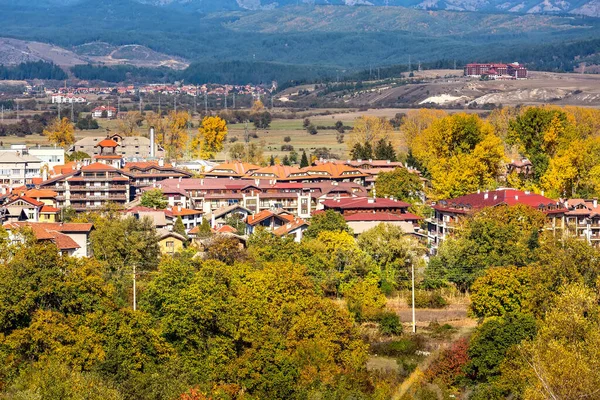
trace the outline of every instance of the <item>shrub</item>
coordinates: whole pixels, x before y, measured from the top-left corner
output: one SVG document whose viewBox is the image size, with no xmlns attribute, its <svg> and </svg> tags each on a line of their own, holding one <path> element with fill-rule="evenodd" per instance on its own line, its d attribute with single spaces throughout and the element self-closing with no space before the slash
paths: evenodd
<svg viewBox="0 0 600 400">
<path fill-rule="evenodd" d="M 427 291 L 415 291 L 415 308 L 445 308 L 448 304 L 444 298 L 437 292 Z M 410 296 L 408 300 L 408 305 L 412 307 L 412 296 Z"/>
<path fill-rule="evenodd" d="M 440 339 L 444 338 L 448 338 L 457 331 L 454 327 L 446 323 L 447 324 L 440 325 L 437 321 L 433 321 L 429 324 L 428 328 L 431 332 L 430 337 Z"/>
<path fill-rule="evenodd" d="M 449 387 L 454 385 L 464 376 L 463 367 L 469 362 L 468 347 L 468 342 L 466 338 L 461 338 L 441 353 L 439 358 L 434 361 L 426 373 L 427 380 L 440 382 Z"/>
<path fill-rule="evenodd" d="M 379 325 L 379 330 L 381 334 L 386 335 L 399 335 L 403 333 L 402 325 L 398 316 L 395 312 L 386 311 L 381 313 L 378 317 Z"/>
<path fill-rule="evenodd" d="M 283 139 L 284 142 L 287 143 L 291 142 L 291 137 L 289 136 L 285 136 Z"/>
<path fill-rule="evenodd" d="M 281 151 L 293 151 L 294 149 L 293 145 L 285 144 L 281 146 Z"/>
<path fill-rule="evenodd" d="M 412 335 L 395 340 L 371 344 L 371 352 L 379 355 L 391 357 L 400 357 L 414 355 L 416 351 L 420 349 L 424 344 L 425 340 L 423 336 L 419 335 Z"/>
</svg>

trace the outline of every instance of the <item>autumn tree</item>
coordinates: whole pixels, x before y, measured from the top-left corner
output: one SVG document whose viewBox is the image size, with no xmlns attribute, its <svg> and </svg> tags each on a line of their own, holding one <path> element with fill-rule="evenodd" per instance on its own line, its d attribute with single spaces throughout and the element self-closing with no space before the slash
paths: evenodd
<svg viewBox="0 0 600 400">
<path fill-rule="evenodd" d="M 343 216 L 338 212 L 331 210 L 327 210 L 324 212 L 313 216 L 309 228 L 304 232 L 304 237 L 309 238 L 316 238 L 321 231 L 343 232 L 352 233 L 351 228 L 347 224 Z"/>
<path fill-rule="evenodd" d="M 72 124 L 67 117 L 63 117 L 61 120 L 55 119 L 47 129 L 44 129 L 43 133 L 48 139 L 52 143 L 58 146 L 63 148 L 67 148 L 71 146 L 75 141 L 74 132 L 74 128 Z"/>
<path fill-rule="evenodd" d="M 412 148 L 414 139 L 418 137 L 434 122 L 448 115 L 444 110 L 426 109 L 420 109 L 418 110 L 409 110 L 406 115 L 402 118 L 402 122 L 400 126 L 400 129 L 403 145 L 409 149 Z"/>
<path fill-rule="evenodd" d="M 431 178 L 432 189 L 430 196 L 435 199 L 453 198 L 485 188 L 493 188 L 501 172 L 501 165 L 505 158 L 503 142 L 495 135 L 491 126 L 476 115 L 471 115 L 459 113 L 436 120 L 418 136 L 414 138 L 411 150 L 412 156 L 426 169 Z"/>
<path fill-rule="evenodd" d="M 205 117 L 202 121 L 200 128 L 198 129 L 199 133 L 197 137 L 193 141 L 192 145 L 198 157 L 205 159 L 214 158 L 216 154 L 223 149 L 223 144 L 228 133 L 228 130 L 226 121 L 219 117 Z"/>
<path fill-rule="evenodd" d="M 383 172 L 379 174 L 375 183 L 375 192 L 378 197 L 393 197 L 397 199 L 411 203 L 414 203 L 420 201 L 423 190 L 423 184 L 421 181 L 420 176 L 415 173 L 411 172 L 404 168 L 397 168 L 389 172 Z"/>
<path fill-rule="evenodd" d="M 356 120 L 347 144 L 350 151 L 353 149 L 356 144 L 360 144 L 364 146 L 366 144 L 375 144 L 382 139 L 386 142 L 390 141 L 394 143 L 394 132 L 393 128 L 388 120 L 384 118 L 368 116 L 362 116 Z"/>
<path fill-rule="evenodd" d="M 125 136 L 137 136 L 137 129 L 142 126 L 144 119 L 140 112 L 134 111 L 129 111 L 131 112 L 126 112 L 124 116 L 120 116 L 118 123 L 118 133 L 119 133 Z"/>
<path fill-rule="evenodd" d="M 168 114 L 167 121 L 167 126 L 163 133 L 157 130 L 157 141 L 163 144 L 168 158 L 177 159 L 182 158 L 188 146 L 188 132 L 187 132 L 191 118 L 188 112 L 182 111 L 172 111 Z"/>
<path fill-rule="evenodd" d="M 144 192 L 141 197 L 140 204 L 143 206 L 158 209 L 164 209 L 168 206 L 168 202 L 161 189 L 152 189 Z"/>
</svg>

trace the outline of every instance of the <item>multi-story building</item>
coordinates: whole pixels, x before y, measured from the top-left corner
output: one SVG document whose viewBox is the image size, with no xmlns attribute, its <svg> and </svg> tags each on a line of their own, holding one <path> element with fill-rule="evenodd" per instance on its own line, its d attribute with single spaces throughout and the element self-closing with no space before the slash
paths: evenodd
<svg viewBox="0 0 600 400">
<path fill-rule="evenodd" d="M 433 251 L 450 235 L 457 229 L 457 224 L 463 217 L 483 208 L 504 205 L 509 206 L 523 204 L 544 212 L 548 218 L 548 228 L 555 230 L 564 229 L 564 216 L 567 210 L 562 203 L 535 193 L 513 189 L 500 189 L 493 191 L 487 191 L 470 194 L 453 199 L 437 201 L 433 206 L 434 216 L 428 220 L 428 239 Z"/>
<path fill-rule="evenodd" d="M 40 177 L 40 172 L 42 168 L 42 160 L 29 154 L 23 154 L 18 151 L 4 151 L 0 153 L 0 184 L 9 186 L 10 187 L 16 187 L 32 183 L 33 179 Z"/>
<path fill-rule="evenodd" d="M 69 206 L 78 211 L 89 211 L 102 208 L 111 203 L 123 205 L 130 201 L 130 178 L 128 174 L 112 166 L 101 163 L 92 163 L 81 168 L 40 183 L 40 187 L 44 189 L 50 189 L 58 193 L 56 199 L 58 208 Z"/>
<path fill-rule="evenodd" d="M 464 75 L 471 77 L 487 77 L 491 79 L 526 79 L 528 75 L 527 69 L 516 62 L 511 64 L 495 63 L 471 63 L 466 65 L 464 69 Z"/>
<path fill-rule="evenodd" d="M 68 255 L 75 257 L 86 257 L 91 256 L 91 250 L 89 246 L 89 236 L 93 228 L 92 223 L 43 223 L 21 222 L 12 222 L 4 224 L 4 228 L 7 230 L 10 241 L 21 242 L 25 240 L 21 233 L 24 228 L 31 229 L 36 239 L 41 242 L 50 242 L 55 244 L 61 254 Z"/>
<path fill-rule="evenodd" d="M 153 186 L 162 181 L 168 179 L 191 178 L 193 174 L 190 172 L 176 168 L 169 164 L 165 164 L 162 159 L 157 161 L 131 162 L 126 163 L 122 170 L 128 173 L 131 179 L 131 196 L 135 197 L 138 192 L 143 188 Z"/>
<path fill-rule="evenodd" d="M 569 236 L 584 239 L 596 247 L 600 246 L 600 209 L 597 199 L 588 200 L 580 199 L 570 199 L 565 201 L 565 205 L 568 210 L 565 214 L 565 228 L 566 232 Z"/>
<path fill-rule="evenodd" d="M 151 154 L 151 142 L 149 138 L 139 136 L 125 137 L 119 134 L 114 134 L 107 137 L 88 137 L 78 140 L 69 150 L 70 153 L 77 151 L 86 153 L 92 157 L 101 155 L 103 151 L 112 150 L 114 155 L 119 155 L 123 158 L 140 160 L 149 158 Z M 156 158 L 160 158 L 164 157 L 164 149 L 157 144 L 154 144 L 155 149 L 154 153 Z"/>
</svg>

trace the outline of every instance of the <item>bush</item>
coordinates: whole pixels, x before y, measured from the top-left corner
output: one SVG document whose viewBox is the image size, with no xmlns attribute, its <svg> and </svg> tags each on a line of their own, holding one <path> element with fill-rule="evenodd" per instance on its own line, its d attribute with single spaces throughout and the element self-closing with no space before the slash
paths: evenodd
<svg viewBox="0 0 600 400">
<path fill-rule="evenodd" d="M 415 291 L 415 308 L 445 308 L 448 304 L 444 298 L 437 292 L 427 291 Z M 412 307 L 412 296 L 410 296 L 408 300 L 408 305 Z"/>
<path fill-rule="evenodd" d="M 432 363 L 426 373 L 427 380 L 440 382 L 449 387 L 457 384 L 460 379 L 464 377 L 463 367 L 469 362 L 469 356 L 467 352 L 468 348 L 468 343 L 467 339 L 463 338 L 457 341 L 441 353 L 439 358 Z"/>
<path fill-rule="evenodd" d="M 281 146 L 281 151 L 293 151 L 294 149 L 293 145 L 285 144 Z"/>
<path fill-rule="evenodd" d="M 430 337 L 439 339 L 448 338 L 457 331 L 455 328 L 448 324 L 441 325 L 436 321 L 431 321 L 427 329 L 431 331 Z"/>
<path fill-rule="evenodd" d="M 400 357 L 414 355 L 416 351 L 422 347 L 424 343 L 424 338 L 420 335 L 411 335 L 411 336 L 391 341 L 372 344 L 371 347 L 370 352 L 378 355 L 392 357 Z"/>
<path fill-rule="evenodd" d="M 380 333 L 384 335 L 398 335 L 402 334 L 403 328 L 397 313 L 387 311 L 382 313 L 378 316 L 379 328 Z"/>
<path fill-rule="evenodd" d="M 287 143 L 291 142 L 291 137 L 289 136 L 287 136 L 283 138 L 284 142 Z"/>
</svg>

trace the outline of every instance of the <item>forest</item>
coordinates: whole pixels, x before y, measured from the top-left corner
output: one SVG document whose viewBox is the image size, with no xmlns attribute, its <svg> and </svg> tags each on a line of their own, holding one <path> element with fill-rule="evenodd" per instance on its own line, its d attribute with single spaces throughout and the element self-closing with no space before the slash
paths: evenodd
<svg viewBox="0 0 600 400">
<path fill-rule="evenodd" d="M 62 80 L 67 79 L 67 74 L 59 67 L 53 64 L 42 61 L 35 62 L 27 62 L 19 64 L 15 66 L 8 66 L 0 65 L 0 80 L 26 80 L 33 79 L 56 80 Z"/>
</svg>

